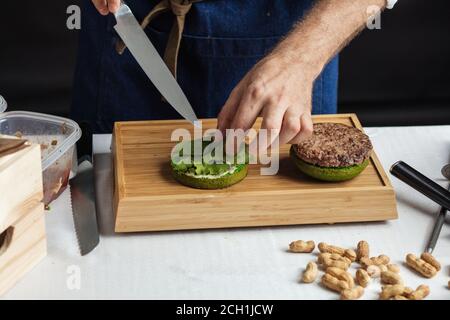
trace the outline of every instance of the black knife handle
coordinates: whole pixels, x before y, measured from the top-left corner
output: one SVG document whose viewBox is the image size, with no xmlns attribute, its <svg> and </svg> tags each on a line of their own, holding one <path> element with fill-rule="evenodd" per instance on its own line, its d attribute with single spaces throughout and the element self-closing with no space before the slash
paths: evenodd
<svg viewBox="0 0 450 320">
<path fill-rule="evenodd" d="M 390 170 L 391 174 L 407 184 L 416 190 L 420 192 L 432 200 L 448 210 L 450 210 L 450 192 L 402 161 L 398 161 L 392 166 Z"/>
<path fill-rule="evenodd" d="M 80 163 L 86 160 L 90 161 L 92 163 L 93 135 L 92 129 L 89 123 L 85 122 L 80 122 L 79 125 L 82 132 L 82 136 L 81 137 L 77 143 L 78 163 Z"/>
</svg>

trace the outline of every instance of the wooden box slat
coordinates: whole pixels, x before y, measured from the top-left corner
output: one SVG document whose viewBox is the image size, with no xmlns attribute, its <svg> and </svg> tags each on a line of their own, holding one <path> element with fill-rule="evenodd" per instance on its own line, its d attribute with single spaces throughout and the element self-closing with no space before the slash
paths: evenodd
<svg viewBox="0 0 450 320">
<path fill-rule="evenodd" d="M 0 277 L 0 296 L 12 287 L 46 255 L 46 240 L 43 198 L 43 190 L 40 145 L 30 145 L 19 151 L 0 157 Z"/>
<path fill-rule="evenodd" d="M 288 154 L 290 145 L 280 146 L 280 170 L 276 176 L 261 176 L 259 165 L 250 165 L 249 173 L 246 179 L 230 188 L 219 190 L 200 190 L 180 185 L 171 177 L 169 165 L 170 152 L 175 143 L 170 141 L 172 131 L 177 128 L 186 128 L 192 132 L 192 126 L 185 121 L 177 120 L 167 121 L 145 121 L 116 123 L 114 132 L 113 147 L 115 170 L 115 196 L 116 232 L 154 231 L 166 230 L 260 226 L 367 221 L 377 221 L 397 218 L 394 190 L 375 153 L 371 157 L 369 166 L 361 175 L 350 181 L 335 183 L 317 181 L 300 173 L 290 160 Z M 314 116 L 314 122 L 339 122 L 362 129 L 356 115 L 350 114 Z M 216 127 L 216 119 L 203 120 L 203 130 Z M 260 118 L 254 126 L 260 127 Z"/>
<path fill-rule="evenodd" d="M 43 198 L 43 189 L 40 145 L 30 145 L 24 149 L 8 155 L 0 157 L 0 233 L 21 217 L 39 204 Z"/>
</svg>

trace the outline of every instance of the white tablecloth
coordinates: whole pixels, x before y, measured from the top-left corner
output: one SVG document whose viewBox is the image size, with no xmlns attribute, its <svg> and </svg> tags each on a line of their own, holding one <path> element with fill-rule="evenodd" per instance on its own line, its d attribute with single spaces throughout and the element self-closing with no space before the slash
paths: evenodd
<svg viewBox="0 0 450 320">
<path fill-rule="evenodd" d="M 79 255 L 72 221 L 69 192 L 65 192 L 53 205 L 47 216 L 48 256 L 11 290 L 2 298 L 9 299 L 54 299 L 102 298 L 107 299 L 277 299 L 337 299 L 337 295 L 316 284 L 299 284 L 298 279 L 305 264 L 317 257 L 307 254 L 294 254 L 286 252 L 287 245 L 294 239 L 311 239 L 353 248 L 359 240 L 364 239 L 370 243 L 373 256 L 383 253 L 390 256 L 394 263 L 401 265 L 401 274 L 408 285 L 412 287 L 425 283 L 431 287 L 431 298 L 450 299 L 450 292 L 448 288 L 450 257 L 450 229 L 448 224 L 444 225 L 435 253 L 445 268 L 434 278 L 429 280 L 419 277 L 403 265 L 405 255 L 410 252 L 419 253 L 423 250 L 433 226 L 435 216 L 439 209 L 437 205 L 396 179 L 391 178 L 397 194 L 399 219 L 387 222 L 328 225 L 314 225 L 197 231 L 186 231 L 117 235 L 111 232 L 112 217 L 101 217 L 101 242 L 95 250 L 85 257 Z M 395 127 L 366 129 L 386 170 L 397 160 L 403 160 L 443 186 L 447 186 L 447 182 L 440 174 L 441 167 L 450 161 L 450 126 L 431 126 L 427 127 Z M 99 153 L 109 152 L 110 135 L 94 137 L 94 152 Z M 380 283 L 375 280 L 366 291 L 365 299 L 375 299 L 380 289 Z M 103 164 L 100 173 L 103 181 L 108 175 L 108 167 Z"/>
</svg>

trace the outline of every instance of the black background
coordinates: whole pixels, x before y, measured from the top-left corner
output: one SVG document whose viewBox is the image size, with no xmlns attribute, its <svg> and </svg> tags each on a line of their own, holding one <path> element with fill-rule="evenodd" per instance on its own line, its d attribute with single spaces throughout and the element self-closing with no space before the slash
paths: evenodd
<svg viewBox="0 0 450 320">
<path fill-rule="evenodd" d="M 395 125 L 450 124 L 450 2 L 446 0 L 400 0 L 395 9 L 384 13 L 381 20 L 381 30 L 366 30 L 360 35 L 342 52 L 339 88 L 339 112 L 356 112 L 360 117 L 364 125 Z M 67 116 L 70 108 L 72 78 L 76 58 L 77 32 L 66 29 L 67 7 L 72 4 L 79 4 L 78 0 L 67 0 L 13 1 L 2 1 L 0 12 L 0 93 L 8 102 L 9 110 L 30 110 Z"/>
</svg>

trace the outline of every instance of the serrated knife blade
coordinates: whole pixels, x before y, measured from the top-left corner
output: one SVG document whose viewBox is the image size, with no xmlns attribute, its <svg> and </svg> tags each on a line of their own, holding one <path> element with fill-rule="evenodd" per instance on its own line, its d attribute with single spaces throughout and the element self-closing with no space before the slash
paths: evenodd
<svg viewBox="0 0 450 320">
<path fill-rule="evenodd" d="M 85 160 L 79 164 L 77 176 L 70 180 L 70 185 L 73 217 L 75 229 L 81 255 L 84 256 L 93 250 L 99 244 L 99 235 L 96 212 L 95 196 L 94 173 L 92 162 Z"/>
<path fill-rule="evenodd" d="M 194 124 L 198 120 L 192 107 L 176 80 L 173 76 L 157 51 L 145 33 L 133 14 L 130 8 L 122 1 L 118 11 L 115 15 L 117 23 L 114 28 L 128 48 L 131 53 L 146 74 L 150 79 L 154 85 L 171 106 L 183 117 Z"/>
</svg>

